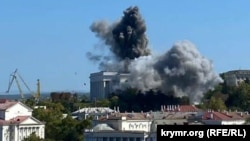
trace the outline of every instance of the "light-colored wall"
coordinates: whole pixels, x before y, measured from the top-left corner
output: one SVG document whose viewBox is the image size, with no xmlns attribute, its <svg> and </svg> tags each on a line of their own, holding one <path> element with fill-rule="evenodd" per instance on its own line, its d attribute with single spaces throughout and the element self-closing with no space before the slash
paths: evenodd
<svg viewBox="0 0 250 141">
<path fill-rule="evenodd" d="M 245 120 L 228 120 L 230 121 L 223 120 L 225 121 L 221 120 L 203 120 L 203 122 L 207 125 L 241 125 L 245 124 Z"/>
<path fill-rule="evenodd" d="M 245 120 L 233 120 L 231 121 L 222 121 L 221 124 L 224 125 L 241 125 L 245 124 Z"/>
<path fill-rule="evenodd" d="M 119 130 L 126 131 L 143 131 L 147 132 L 150 131 L 151 123 L 151 121 L 147 120 L 121 120 L 121 122 Z"/>
<path fill-rule="evenodd" d="M 100 99 L 106 98 L 109 93 L 113 92 L 114 88 L 120 85 L 120 83 L 124 83 L 125 82 L 127 77 L 128 77 L 128 74 L 119 74 L 116 72 L 97 72 L 99 73 L 94 73 L 90 74 L 90 94 L 91 100 Z"/>
<path fill-rule="evenodd" d="M 29 136 L 34 132 L 35 132 L 37 136 L 44 139 L 45 138 L 44 133 L 45 135 L 45 125 L 41 124 L 36 124 L 38 125 L 33 124 L 35 125 L 5 125 L 0 127 L 0 140 L 3 141 L 21 141 L 25 138 Z"/>
<path fill-rule="evenodd" d="M 16 104 L 5 111 L 5 118 L 3 119 L 7 120 L 11 119 L 17 116 L 32 116 L 32 111 L 31 111 L 19 103 Z"/>
<path fill-rule="evenodd" d="M 20 124 L 8 125 L 4 125 L 0 126 L 0 140 L 3 141 L 22 141 L 23 139 L 24 138 L 29 136 L 34 132 L 41 138 L 45 138 L 45 125 L 38 122 L 32 118 L 30 117 L 30 118 L 24 121 Z M 19 116 L 32 116 L 32 109 L 31 109 L 20 103 L 18 103 L 13 106 L 9 108 L 4 112 L 6 113 L 1 115 L 5 115 L 3 119 L 8 120 L 16 117 Z"/>
</svg>

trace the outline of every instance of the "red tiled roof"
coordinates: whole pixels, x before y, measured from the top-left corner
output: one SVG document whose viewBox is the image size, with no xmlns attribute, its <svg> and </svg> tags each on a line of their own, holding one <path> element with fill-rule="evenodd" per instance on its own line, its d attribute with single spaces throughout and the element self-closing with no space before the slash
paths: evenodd
<svg viewBox="0 0 250 141">
<path fill-rule="evenodd" d="M 6 99 L 0 99 L 0 103 L 4 103 L 10 100 Z"/>
<path fill-rule="evenodd" d="M 0 119 L 0 125 L 5 125 L 14 124 L 18 124 L 22 123 L 22 122 L 30 117 L 31 116 L 18 116 L 9 120 L 4 120 Z"/>
<path fill-rule="evenodd" d="M 5 100 L 7 101 L 1 101 L 0 104 L 0 110 L 5 110 L 18 103 L 17 101 L 11 101 Z"/>
<path fill-rule="evenodd" d="M 234 120 L 243 119 L 240 115 L 234 114 L 232 114 L 228 113 L 230 114 L 219 112 L 205 112 L 203 115 L 202 119 L 205 120 Z"/>
</svg>

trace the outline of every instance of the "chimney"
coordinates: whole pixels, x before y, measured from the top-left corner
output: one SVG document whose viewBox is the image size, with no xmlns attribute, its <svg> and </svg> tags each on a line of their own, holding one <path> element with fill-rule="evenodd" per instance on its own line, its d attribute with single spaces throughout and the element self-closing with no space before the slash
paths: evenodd
<svg viewBox="0 0 250 141">
<path fill-rule="evenodd" d="M 243 117 L 243 113 L 241 112 L 240 111 L 240 116 Z"/>
<path fill-rule="evenodd" d="M 117 108 L 117 112 L 121 112 L 119 110 L 119 105 Z"/>
<path fill-rule="evenodd" d="M 180 111 L 180 107 L 181 106 L 177 105 L 178 109 L 178 111 Z"/>
<path fill-rule="evenodd" d="M 210 113 L 210 118 L 213 119 L 213 113 Z"/>
<path fill-rule="evenodd" d="M 164 104 L 163 106 L 164 112 L 166 108 Z"/>
<path fill-rule="evenodd" d="M 161 107 L 161 111 L 164 111 L 163 106 L 162 104 Z"/>
<path fill-rule="evenodd" d="M 171 110 L 170 109 L 169 105 L 167 105 L 167 111 Z"/>
</svg>

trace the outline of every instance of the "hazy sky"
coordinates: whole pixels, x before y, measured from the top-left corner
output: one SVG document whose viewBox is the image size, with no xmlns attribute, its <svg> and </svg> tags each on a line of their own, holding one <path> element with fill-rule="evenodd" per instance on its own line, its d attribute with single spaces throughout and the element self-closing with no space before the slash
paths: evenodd
<svg viewBox="0 0 250 141">
<path fill-rule="evenodd" d="M 32 90 L 36 91 L 36 80 L 39 78 L 41 82 L 41 91 L 89 91 L 89 79 L 90 73 L 99 71 L 98 65 L 91 62 L 86 58 L 86 52 L 91 51 L 98 52 L 95 48 L 101 46 L 101 42 L 90 29 L 90 25 L 95 21 L 106 20 L 111 23 L 120 19 L 123 15 L 123 11 L 131 6 L 138 6 L 141 14 L 146 23 L 147 29 L 146 33 L 149 40 L 150 49 L 156 53 L 160 53 L 168 51 L 176 41 L 184 40 L 188 40 L 195 44 L 198 49 L 203 56 L 213 61 L 215 71 L 219 73 L 231 70 L 240 69 L 250 69 L 250 11 L 249 9 L 250 1 L 244 0 L 235 1 L 221 0 L 209 0 L 205 1 L 191 0 L 164 0 L 160 1 L 130 0 L 119 1 L 115 0 L 107 0 L 103 1 L 97 0 L 76 0 L 72 1 L 64 0 L 42 0 L 38 1 L 32 0 L 0 0 L 0 7 L 0 94 L 4 94 L 7 89 L 10 75 L 17 67 L 20 74 Z M 14 83 L 10 92 L 18 92 L 17 86 Z M 27 90 L 23 85 L 22 90 Z M 108 50 L 101 50 L 105 52 Z"/>
</svg>

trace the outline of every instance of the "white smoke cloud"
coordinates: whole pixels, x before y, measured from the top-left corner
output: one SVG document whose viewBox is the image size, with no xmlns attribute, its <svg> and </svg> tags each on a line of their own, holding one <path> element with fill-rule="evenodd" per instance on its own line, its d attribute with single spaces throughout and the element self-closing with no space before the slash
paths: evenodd
<svg viewBox="0 0 250 141">
<path fill-rule="evenodd" d="M 166 93 L 172 91 L 174 92 L 175 96 L 181 97 L 182 96 L 188 96 L 191 102 L 200 102 L 201 99 L 204 93 L 213 88 L 221 82 L 223 81 L 218 74 L 213 71 L 213 65 L 211 61 L 200 54 L 200 53 L 192 42 L 184 40 L 186 41 L 180 41 L 175 43 L 172 48 L 163 55 L 155 56 L 153 55 L 140 57 L 134 60 L 130 63 L 129 68 L 130 76 L 124 88 L 129 87 L 134 87 L 139 89 L 145 91 L 152 89 L 159 89 Z"/>
</svg>

